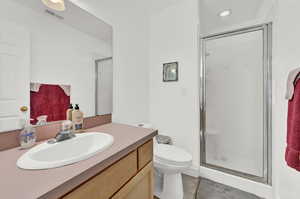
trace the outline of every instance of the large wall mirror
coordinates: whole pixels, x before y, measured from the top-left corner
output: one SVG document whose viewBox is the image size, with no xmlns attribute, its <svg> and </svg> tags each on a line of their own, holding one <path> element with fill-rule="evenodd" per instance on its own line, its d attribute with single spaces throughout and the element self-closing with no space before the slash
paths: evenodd
<svg viewBox="0 0 300 199">
<path fill-rule="evenodd" d="M 40 0 L 1 0 L 0 15 L 0 132 L 8 131 L 22 128 L 24 119 L 31 120 L 31 124 L 37 124 L 42 117 L 47 123 L 66 119 L 66 112 L 70 104 L 78 104 L 85 117 L 112 114 L 112 84 L 113 80 L 112 29 L 110 25 L 90 14 L 68 1 L 65 1 L 65 11 L 57 11 L 48 7 Z"/>
</svg>

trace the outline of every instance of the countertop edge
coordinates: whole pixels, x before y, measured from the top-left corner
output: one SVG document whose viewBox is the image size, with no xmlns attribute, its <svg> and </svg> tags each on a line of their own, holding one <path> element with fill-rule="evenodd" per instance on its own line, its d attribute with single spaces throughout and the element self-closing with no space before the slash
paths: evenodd
<svg viewBox="0 0 300 199">
<path fill-rule="evenodd" d="M 96 165 L 92 167 L 88 168 L 83 172 L 79 174 L 75 177 L 67 181 L 43 195 L 37 198 L 40 199 L 57 199 L 62 197 L 91 178 L 99 173 L 131 152 L 151 139 L 158 134 L 158 130 L 154 130 L 152 133 L 146 136 L 122 150 L 114 154 L 108 158 L 100 162 Z"/>
</svg>

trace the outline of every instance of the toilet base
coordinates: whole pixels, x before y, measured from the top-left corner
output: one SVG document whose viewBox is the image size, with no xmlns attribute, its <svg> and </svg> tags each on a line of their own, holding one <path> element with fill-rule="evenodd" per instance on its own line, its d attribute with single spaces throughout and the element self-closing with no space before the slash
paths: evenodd
<svg viewBox="0 0 300 199">
<path fill-rule="evenodd" d="M 181 173 L 177 173 L 173 174 L 164 174 L 163 181 L 163 185 L 162 190 L 158 190 L 160 191 L 154 194 L 161 199 L 183 199 L 183 188 L 182 177 Z"/>
</svg>

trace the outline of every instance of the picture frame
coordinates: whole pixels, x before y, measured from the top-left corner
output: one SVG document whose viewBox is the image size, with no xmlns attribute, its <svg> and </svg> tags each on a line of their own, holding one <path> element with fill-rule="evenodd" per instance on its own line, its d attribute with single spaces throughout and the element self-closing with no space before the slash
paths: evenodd
<svg viewBox="0 0 300 199">
<path fill-rule="evenodd" d="M 174 82 L 178 81 L 179 77 L 178 79 L 178 62 L 171 62 L 169 63 L 164 63 L 163 66 L 163 82 Z"/>
</svg>

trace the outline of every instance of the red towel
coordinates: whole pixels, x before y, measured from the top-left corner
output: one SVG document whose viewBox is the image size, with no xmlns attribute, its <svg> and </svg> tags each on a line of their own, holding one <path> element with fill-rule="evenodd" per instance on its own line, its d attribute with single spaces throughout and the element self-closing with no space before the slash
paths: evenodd
<svg viewBox="0 0 300 199">
<path fill-rule="evenodd" d="M 36 118 L 39 116 L 44 115 L 48 115 L 47 122 L 63 120 L 67 119 L 66 118 L 66 112 L 69 106 L 70 102 L 70 96 L 67 96 L 62 88 L 58 85 L 53 85 L 41 84 L 41 85 L 38 92 L 35 92 L 31 91 L 30 94 L 30 106 L 31 110 L 30 114 L 32 119 L 34 119 L 31 123 L 34 124 L 37 122 Z"/>
<path fill-rule="evenodd" d="M 288 108 L 287 129 L 287 144 L 285 156 L 286 161 L 289 166 L 299 171 L 300 171 L 300 81 L 298 80 L 295 84 L 294 95 L 292 99 L 288 101 Z"/>
</svg>

